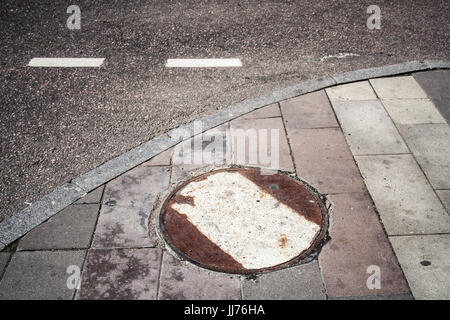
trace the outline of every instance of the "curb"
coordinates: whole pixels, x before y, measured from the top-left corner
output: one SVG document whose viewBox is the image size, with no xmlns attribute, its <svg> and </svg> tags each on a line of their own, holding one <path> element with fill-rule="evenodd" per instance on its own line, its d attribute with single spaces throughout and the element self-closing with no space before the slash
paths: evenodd
<svg viewBox="0 0 450 320">
<path fill-rule="evenodd" d="M 423 62 L 417 61 L 412 61 L 400 64 L 364 69 L 321 77 L 314 80 L 303 81 L 295 85 L 255 98 L 245 100 L 220 111 L 196 120 L 202 122 L 202 132 L 195 132 L 194 127 L 194 121 L 171 130 L 148 141 L 80 176 L 62 185 L 10 218 L 0 224 L 0 251 L 10 244 L 18 239 L 37 226 L 99 186 L 104 184 L 127 171 L 128 171 L 162 152 L 191 137 L 245 114 L 268 105 L 314 91 L 340 84 L 376 78 L 403 74 L 420 71 L 427 71 L 435 69 L 450 69 L 450 61 L 432 60 L 424 60 Z M 189 137 L 179 138 L 174 131 L 182 129 L 189 133 Z"/>
</svg>

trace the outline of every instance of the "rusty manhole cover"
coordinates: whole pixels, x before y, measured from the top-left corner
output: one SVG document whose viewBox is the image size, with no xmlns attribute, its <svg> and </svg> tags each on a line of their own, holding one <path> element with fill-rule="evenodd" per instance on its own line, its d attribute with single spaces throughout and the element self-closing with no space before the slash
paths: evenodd
<svg viewBox="0 0 450 320">
<path fill-rule="evenodd" d="M 323 242 L 328 224 L 327 211 L 320 198 L 301 182 L 280 173 L 269 175 L 261 175 L 260 170 L 253 168 L 229 168 L 210 172 L 196 177 L 187 181 L 175 190 L 167 199 L 163 205 L 160 218 L 160 226 L 163 236 L 172 249 L 185 259 L 205 268 L 222 272 L 248 274 L 280 269 L 298 263 L 317 251 Z"/>
</svg>

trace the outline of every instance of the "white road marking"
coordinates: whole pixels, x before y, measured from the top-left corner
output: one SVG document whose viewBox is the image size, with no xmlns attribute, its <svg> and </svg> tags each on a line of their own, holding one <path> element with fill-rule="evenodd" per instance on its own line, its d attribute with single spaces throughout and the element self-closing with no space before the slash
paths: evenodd
<svg viewBox="0 0 450 320">
<path fill-rule="evenodd" d="M 320 230 L 320 226 L 307 220 L 299 214 L 267 193 L 261 191 L 260 187 L 242 175 L 236 172 L 222 172 L 210 175 L 206 179 L 190 183 L 181 191 L 181 195 L 194 197 L 195 205 L 175 203 L 171 207 L 186 216 L 191 223 L 204 235 L 248 269 L 256 269 L 273 266 L 288 261 L 298 255 L 310 246 L 315 236 Z"/>
<path fill-rule="evenodd" d="M 359 54 L 351 53 L 343 52 L 345 53 L 339 53 L 335 55 L 331 55 L 325 56 L 321 58 L 320 59 L 321 63 L 322 62 L 329 59 L 334 58 L 341 59 L 349 57 L 356 57 L 360 56 Z"/>
<path fill-rule="evenodd" d="M 27 66 L 34 67 L 98 67 L 102 65 L 105 59 L 106 58 L 32 58 Z"/>
<path fill-rule="evenodd" d="M 196 68 L 224 67 L 241 67 L 242 65 L 240 59 L 230 58 L 225 59 L 168 59 L 165 66 L 167 67 Z"/>
</svg>

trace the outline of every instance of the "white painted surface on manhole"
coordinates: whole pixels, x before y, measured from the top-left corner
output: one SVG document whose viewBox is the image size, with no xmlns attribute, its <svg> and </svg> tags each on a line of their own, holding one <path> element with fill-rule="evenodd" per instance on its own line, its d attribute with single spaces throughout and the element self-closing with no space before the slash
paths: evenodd
<svg viewBox="0 0 450 320">
<path fill-rule="evenodd" d="M 182 190 L 181 195 L 195 197 L 195 207 L 188 204 L 174 204 L 172 208 L 187 216 L 188 220 L 202 233 L 246 268 L 251 269 L 265 268 L 288 261 L 307 248 L 320 228 L 317 224 L 307 220 L 269 194 L 262 192 L 257 185 L 237 172 L 221 172 L 210 176 L 205 180 L 191 183 Z"/>
<path fill-rule="evenodd" d="M 311 247 L 322 229 L 322 208 L 313 194 L 302 183 L 280 174 L 269 176 L 261 175 L 257 169 L 238 169 L 234 170 L 222 170 L 206 174 L 185 184 L 170 196 L 163 209 L 162 226 L 166 240 L 180 252 L 201 265 L 225 271 L 263 270 L 289 262 Z"/>
</svg>

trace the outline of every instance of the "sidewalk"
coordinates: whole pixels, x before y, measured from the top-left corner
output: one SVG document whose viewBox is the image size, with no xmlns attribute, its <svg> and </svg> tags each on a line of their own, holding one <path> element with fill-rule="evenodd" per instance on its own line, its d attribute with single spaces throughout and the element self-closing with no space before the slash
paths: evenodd
<svg viewBox="0 0 450 320">
<path fill-rule="evenodd" d="M 168 149 L 121 175 L 100 186 L 32 230 L 0 253 L 0 299 L 414 299 L 450 299 L 450 208 L 450 70 L 434 70 L 389 77 L 376 78 L 333 86 L 274 103 L 231 120 Z M 246 159 L 237 159 L 237 139 L 232 133 L 235 129 L 277 131 L 278 135 L 279 158 L 277 168 L 296 175 L 327 196 L 332 205 L 328 230 L 330 238 L 316 258 L 309 262 L 251 277 L 210 271 L 177 258 L 155 231 L 154 221 L 158 219 L 159 206 L 171 190 L 187 179 L 207 171 L 232 165 L 255 166 L 250 160 L 251 152 L 261 151 L 247 147 Z M 203 157 L 207 154 L 216 160 L 215 166 L 179 163 L 180 150 L 191 143 Z M 207 145 L 219 136 L 223 137 L 224 153 L 219 153 Z M 369 277 L 379 268 L 379 286 L 371 287 Z M 77 275 L 77 266 L 81 275 L 81 286 L 70 286 Z M 195 143 L 194 139 L 202 139 L 202 144 Z"/>
</svg>

